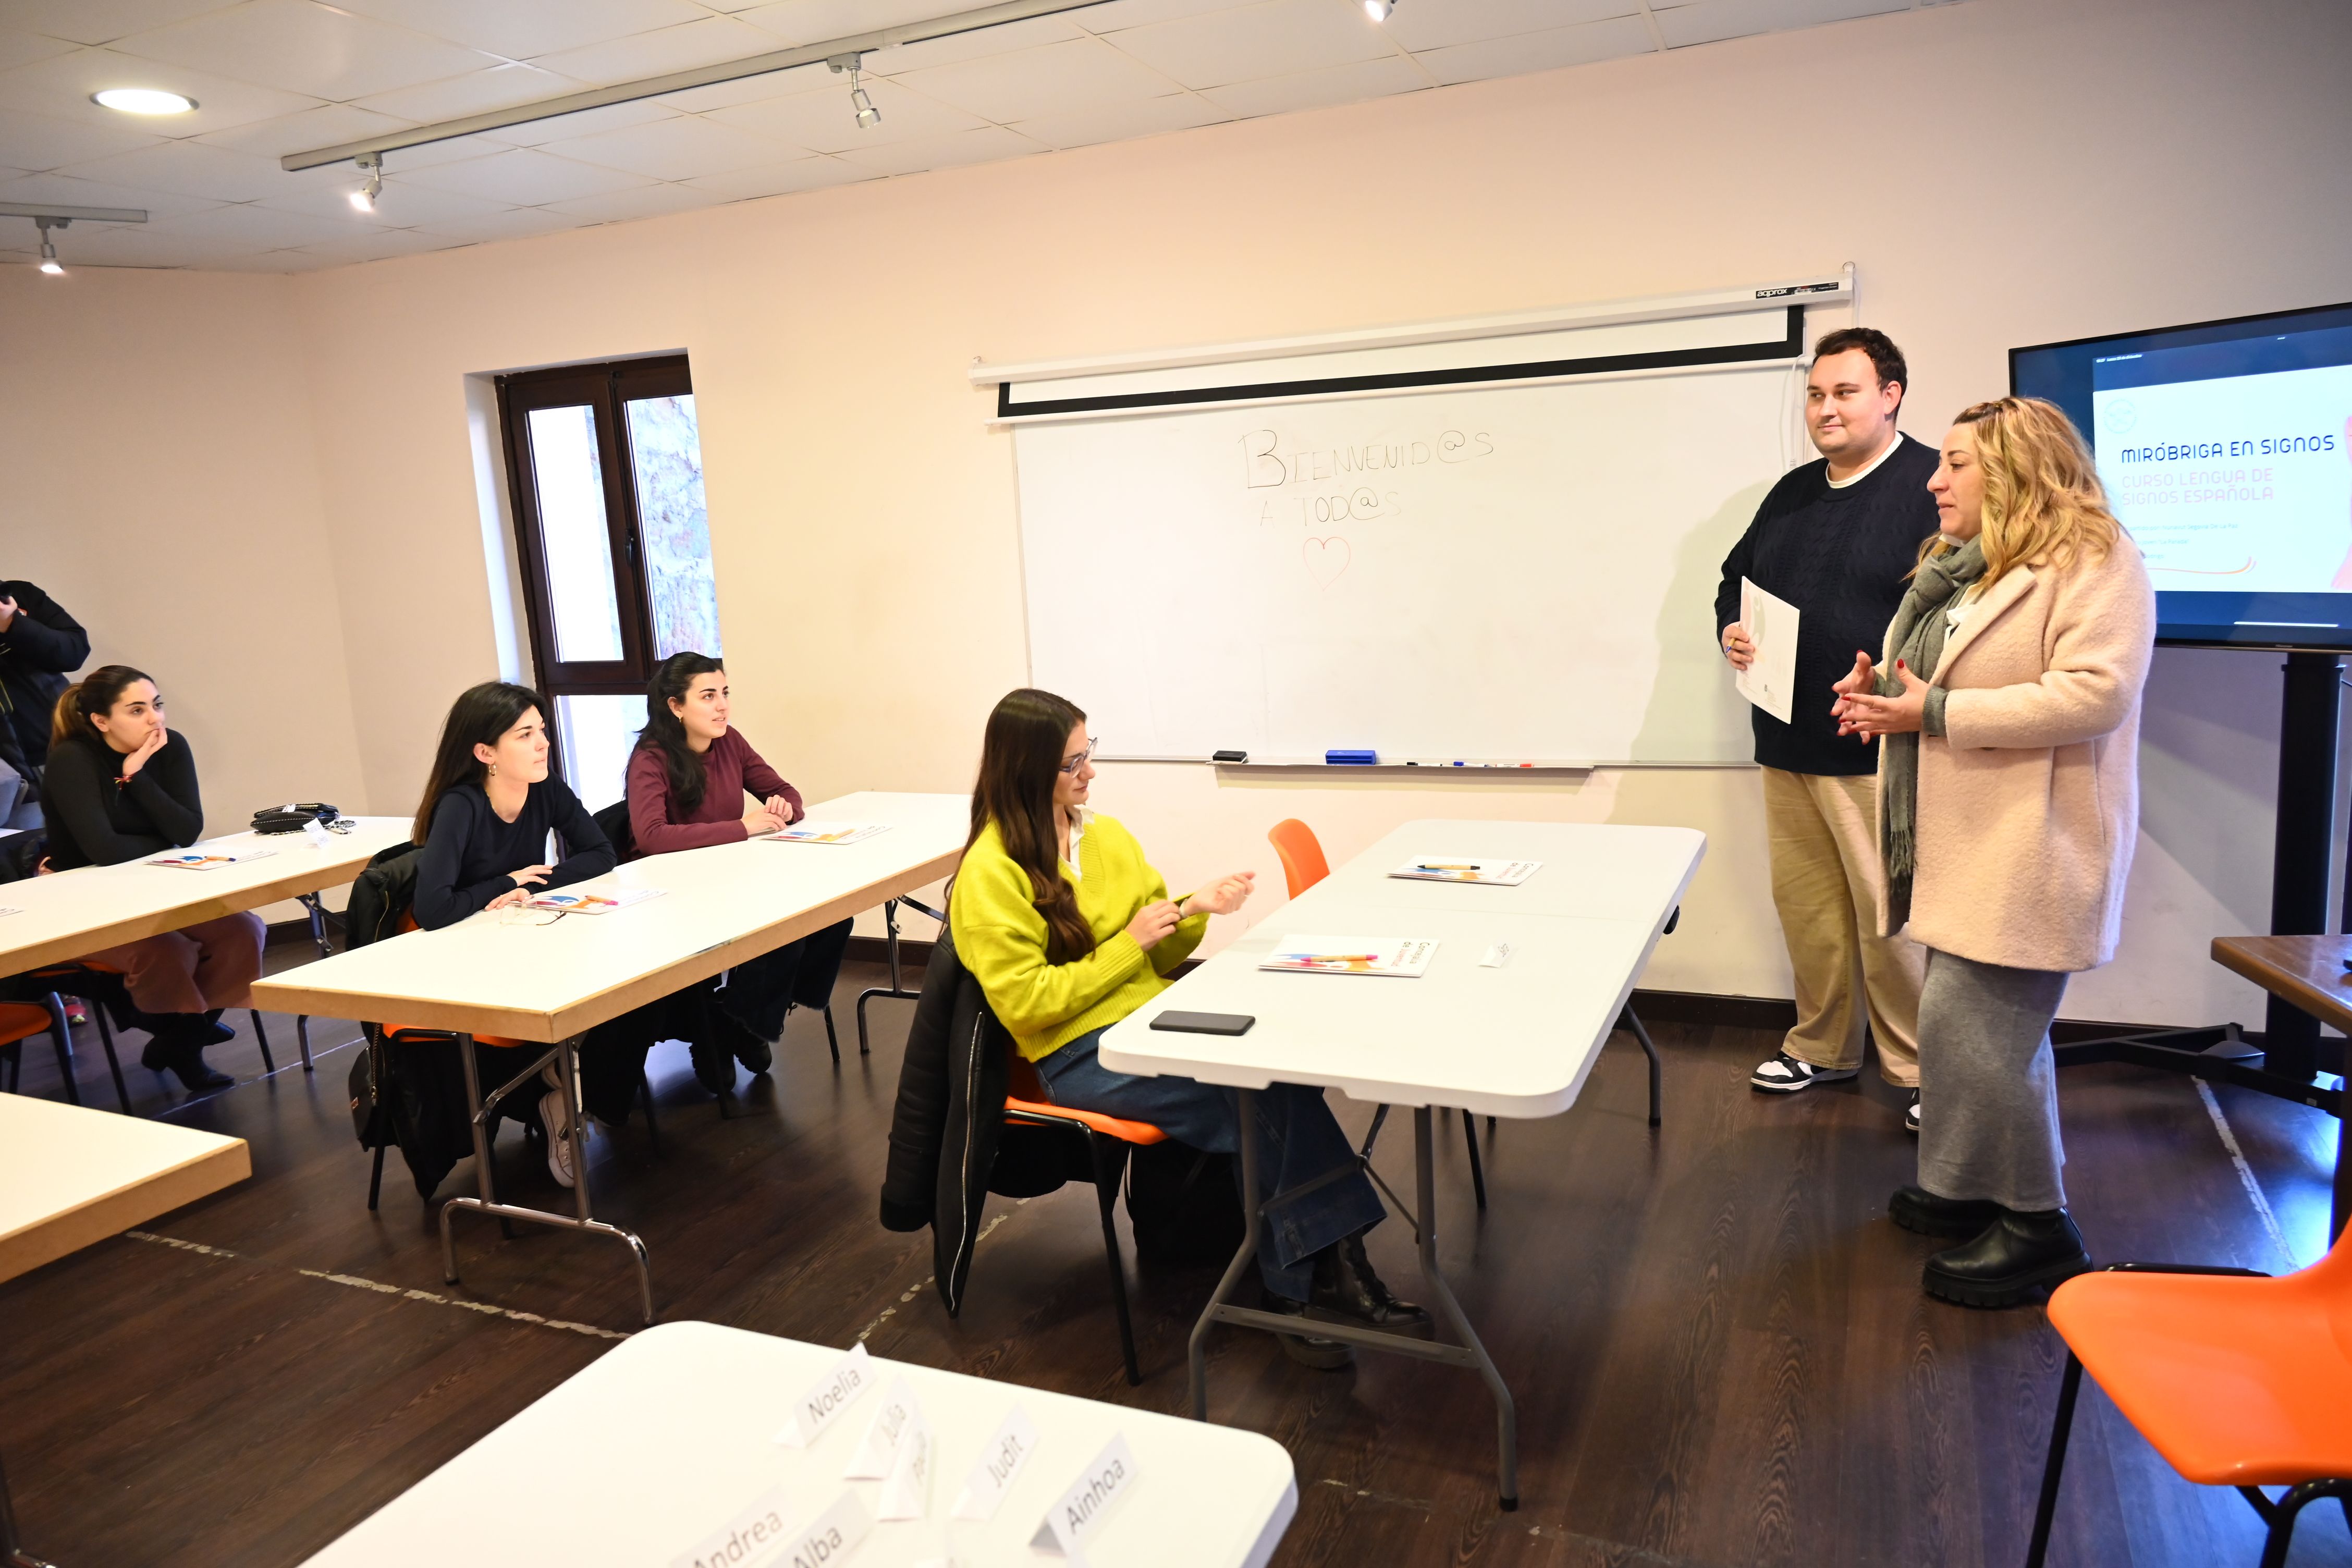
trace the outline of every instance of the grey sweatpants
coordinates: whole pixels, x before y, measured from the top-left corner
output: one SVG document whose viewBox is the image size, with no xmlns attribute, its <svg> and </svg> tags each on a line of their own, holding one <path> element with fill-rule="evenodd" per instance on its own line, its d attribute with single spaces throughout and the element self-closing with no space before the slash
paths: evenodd
<svg viewBox="0 0 2352 1568">
<path fill-rule="evenodd" d="M 2050 1029 L 2069 977 L 2068 973 L 2002 967 L 1929 949 L 1919 1012 L 1918 1042 L 1921 1101 L 1918 1183 L 1937 1196 L 1965 1200 L 1987 1199 L 2014 1211 L 2039 1212 L 2063 1207 L 2063 1160 Z"/>
</svg>

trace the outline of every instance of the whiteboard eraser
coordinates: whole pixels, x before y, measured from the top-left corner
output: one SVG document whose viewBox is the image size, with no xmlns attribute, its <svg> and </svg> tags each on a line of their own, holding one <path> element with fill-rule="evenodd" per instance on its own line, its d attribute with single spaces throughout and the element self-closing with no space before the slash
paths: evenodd
<svg viewBox="0 0 2352 1568">
<path fill-rule="evenodd" d="M 1332 765 L 1372 765 L 1378 763 L 1377 752 L 1370 750 L 1332 749 L 1326 752 L 1326 763 Z"/>
</svg>

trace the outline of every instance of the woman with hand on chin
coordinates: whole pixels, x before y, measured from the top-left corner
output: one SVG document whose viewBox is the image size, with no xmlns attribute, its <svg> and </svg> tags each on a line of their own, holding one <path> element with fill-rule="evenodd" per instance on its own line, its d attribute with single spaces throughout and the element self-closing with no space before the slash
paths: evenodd
<svg viewBox="0 0 2352 1568">
<path fill-rule="evenodd" d="M 526 903 L 540 891 L 585 880 L 613 869 L 616 859 L 609 843 L 567 784 L 549 776 L 550 745 L 542 700 L 528 687 L 488 681 L 461 693 L 447 717 L 412 833 L 420 847 L 412 913 L 426 931 L 446 928 L 481 911 Z M 550 1168 L 560 1184 L 572 1185 L 567 1108 L 551 1073 L 540 1109 L 548 1138 Z M 568 853 L 553 865 L 544 861 L 551 831 L 561 836 Z"/>
<path fill-rule="evenodd" d="M 2092 1265 L 2065 1205 L 2053 1062 L 2048 1035 L 2069 975 L 2112 960 L 2137 826 L 2137 735 L 2155 626 L 2155 601 L 2140 552 L 2110 512 L 2090 454 L 2063 413 L 2042 400 L 2010 397 L 1965 409 L 1946 438 L 1933 480 L 1942 533 L 1929 543 L 1886 637 L 1882 670 L 1864 653 L 1836 688 L 1842 732 L 1880 738 L 1879 838 L 1885 867 L 1881 931 L 1908 931 L 1929 952 L 1918 1021 L 1922 1106 L 1917 1183 L 1894 1194 L 1889 1215 L 1906 1228 L 1962 1242 L 1928 1258 L 1922 1281 L 1929 1294 L 1971 1307 L 2013 1306 Z"/>
<path fill-rule="evenodd" d="M 167 728 L 163 700 L 152 679 L 131 668 L 110 664 L 62 692 L 56 704 L 41 801 L 48 835 L 46 871 L 121 864 L 191 845 L 202 835 L 204 818 L 193 754 L 184 736 Z M 249 985 L 260 973 L 264 925 L 256 915 L 242 911 L 86 955 L 87 960 L 122 971 L 131 1001 L 152 1037 L 142 1058 L 152 1070 L 170 1069 L 190 1090 L 224 1086 L 235 1081 L 203 1061 L 204 1048 L 234 1037 L 234 1030 L 218 1022 L 223 1010 L 249 1005 Z"/>
<path fill-rule="evenodd" d="M 1205 935 L 1209 915 L 1236 912 L 1252 890 L 1254 872 L 1229 874 L 1175 901 L 1133 837 L 1118 821 L 1089 807 L 1093 745 L 1079 709 L 1052 693 L 1023 689 L 1010 693 L 989 717 L 972 805 L 971 837 L 950 894 L 950 921 L 957 954 L 1056 1104 L 1151 1123 L 1194 1149 L 1231 1153 L 1239 1148 L 1238 1099 L 1233 1090 L 1177 1077 L 1131 1077 L 1103 1067 L 1097 1052 L 1103 1031 L 1151 1002 Z M 1428 1312 L 1394 1298 L 1372 1269 L 1360 1240 L 1385 1211 L 1318 1089 L 1276 1083 L 1257 1096 L 1259 1149 L 1268 1193 L 1283 1193 L 1345 1166 L 1349 1173 L 1269 1208 L 1258 1260 L 1269 1310 L 1295 1317 L 1428 1334 Z M 1348 1346 L 1323 1337 L 1282 1336 L 1293 1358 L 1324 1368 L 1347 1363 Z"/>
<path fill-rule="evenodd" d="M 628 816 L 636 852 L 647 856 L 733 843 L 776 831 L 806 815 L 801 794 L 765 762 L 730 721 L 731 694 L 723 664 L 715 658 L 690 651 L 674 654 L 657 668 L 647 688 L 646 721 L 625 773 Z M 746 1033 L 733 1040 L 731 1055 L 754 1075 L 767 1071 L 791 1006 L 823 1008 L 829 1001 L 854 924 L 845 921 L 730 968 L 715 1000 Z M 726 1045 L 698 1040 L 690 1047 L 696 1077 L 714 1093 L 724 1094 L 734 1086 L 734 1066 Z"/>
</svg>

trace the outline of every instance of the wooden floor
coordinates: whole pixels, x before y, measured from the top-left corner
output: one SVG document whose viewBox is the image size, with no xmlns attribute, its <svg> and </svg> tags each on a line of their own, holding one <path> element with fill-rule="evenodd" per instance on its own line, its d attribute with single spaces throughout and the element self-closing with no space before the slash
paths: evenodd
<svg viewBox="0 0 2352 1568">
<path fill-rule="evenodd" d="M 1641 1057 L 1621 1036 L 1570 1114 L 1501 1127 L 1487 1154 L 1492 1212 L 1475 1215 L 1458 1129 L 1441 1144 L 1439 1222 L 1445 1268 L 1520 1401 L 1523 1507 L 1507 1515 L 1494 1506 L 1492 1405 L 1471 1374 L 1387 1357 L 1334 1374 L 1293 1366 L 1264 1335 L 1222 1330 L 1211 1372 L 1213 1417 L 1273 1435 L 1295 1456 L 1301 1501 L 1280 1564 L 1953 1565 L 2021 1562 L 2062 1355 L 2038 1310 L 1979 1314 L 1927 1300 L 1916 1282 L 1929 1245 L 1884 1219 L 1885 1196 L 1913 1167 L 1895 1096 L 1873 1081 L 1771 1100 L 1745 1088 L 1770 1032 L 1659 1026 L 1667 1063 L 1664 1129 L 1645 1128 Z M 317 1076 L 292 1068 L 291 1020 L 271 1019 L 281 1070 L 265 1079 L 248 1038 L 212 1053 L 238 1086 L 195 1100 L 131 1064 L 140 1110 L 250 1140 L 253 1181 L 0 1288 L 0 1437 L 29 1544 L 68 1567 L 296 1563 L 601 1353 L 635 1324 L 632 1286 L 616 1244 L 460 1217 L 464 1286 L 443 1284 L 432 1219 L 394 1155 L 375 1215 L 342 1092 L 355 1028 L 321 1020 Z M 693 1083 L 681 1046 L 655 1056 L 665 1153 L 650 1155 L 641 1128 L 594 1148 L 598 1211 L 648 1238 L 661 1312 L 801 1338 L 1168 1412 L 1184 1403 L 1183 1342 L 1212 1272 L 1140 1270 L 1134 1281 L 1147 1383 L 1124 1385 L 1089 1192 L 992 1204 L 962 1320 L 951 1323 L 929 1288 L 929 1237 L 887 1234 L 874 1218 L 907 1003 L 877 1003 L 875 1054 L 857 1058 L 847 998 L 876 975 L 853 964 L 840 992 L 846 1060 L 831 1068 L 821 1018 L 796 1013 L 778 1068 L 728 1121 Z M 2125 1068 L 2072 1070 L 2063 1086 L 2074 1206 L 2097 1258 L 2225 1261 L 2278 1272 L 2322 1251 L 2335 1124 L 2314 1110 Z M 2252 1563 L 2261 1532 L 2242 1500 L 2180 1482 L 2095 1394 L 2086 1397 L 2061 1508 L 2055 1565 Z M 2293 1563 L 2352 1565 L 2345 1518 L 2313 1509 Z M 555 1190 L 512 1131 L 498 1152 L 508 1194 L 549 1203 Z M 1412 1295 L 1410 1236 L 1394 1220 L 1374 1234 L 1374 1258 Z M 1378 1160 L 1400 1188 L 1411 1174 L 1410 1122 L 1385 1133 Z M 111 1103 L 94 1037 L 80 1058 L 85 1099 Z M 24 1089 L 49 1095 L 59 1086 L 34 1042 Z"/>
</svg>

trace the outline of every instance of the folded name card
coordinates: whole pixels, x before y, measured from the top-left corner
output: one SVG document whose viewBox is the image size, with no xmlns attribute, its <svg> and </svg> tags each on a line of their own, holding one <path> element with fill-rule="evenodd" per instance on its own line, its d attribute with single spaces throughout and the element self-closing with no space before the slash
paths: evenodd
<svg viewBox="0 0 2352 1568">
<path fill-rule="evenodd" d="M 792 1538 L 788 1555 L 777 1558 L 775 1568 L 831 1568 L 852 1553 L 870 1534 L 874 1521 L 854 1493 L 845 1492 L 829 1509 Z"/>
<path fill-rule="evenodd" d="M 713 1533 L 671 1561 L 670 1568 L 750 1568 L 765 1562 L 785 1542 L 784 1511 L 787 1489 L 781 1485 L 761 1494 Z"/>
<path fill-rule="evenodd" d="M 776 1435 L 775 1442 L 790 1447 L 806 1448 L 878 1379 L 861 1341 L 794 1401 L 791 1422 Z"/>
<path fill-rule="evenodd" d="M 934 1447 L 931 1432 L 919 1410 L 913 1413 L 899 1436 L 889 1472 L 884 1481 L 878 1511 L 883 1521 L 914 1521 L 928 1516 Z"/>
<path fill-rule="evenodd" d="M 1085 1545 L 1097 1534 L 1139 1479 L 1139 1469 L 1123 1435 L 1115 1436 L 1052 1507 L 1029 1544 L 1037 1551 L 1064 1557 L 1069 1563 L 1083 1568 Z"/>
<path fill-rule="evenodd" d="M 857 1449 L 843 1471 L 844 1479 L 882 1479 L 889 1474 L 902 1436 L 911 1426 L 921 1424 L 919 1405 L 902 1375 L 893 1379 Z"/>
<path fill-rule="evenodd" d="M 990 1520 L 1038 1446 L 1039 1437 L 1033 1422 L 1023 1408 L 1016 1405 L 985 1445 L 981 1460 L 971 1470 L 951 1511 L 957 1520 L 982 1522 Z"/>
</svg>

